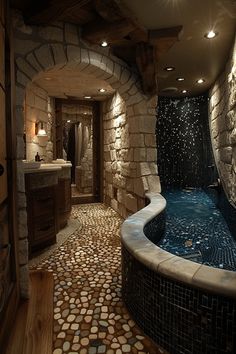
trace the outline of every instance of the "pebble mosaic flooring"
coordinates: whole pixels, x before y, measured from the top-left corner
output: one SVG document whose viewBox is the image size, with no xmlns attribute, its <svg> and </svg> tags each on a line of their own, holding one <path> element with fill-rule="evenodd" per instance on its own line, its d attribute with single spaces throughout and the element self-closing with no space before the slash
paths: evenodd
<svg viewBox="0 0 236 354">
<path fill-rule="evenodd" d="M 53 354 L 103 354 L 119 354 L 126 353 L 143 354 L 147 353 L 152 354 L 167 353 L 159 348 L 147 337 L 143 333 L 130 316 L 121 298 L 121 249 L 119 231 L 123 221 L 115 211 L 102 204 L 75 205 L 72 210 L 72 218 L 80 220 L 82 227 L 71 235 L 63 245 L 59 247 L 56 251 L 38 265 L 32 269 L 46 269 L 53 272 L 55 284 L 54 295 L 54 343 Z"/>
</svg>

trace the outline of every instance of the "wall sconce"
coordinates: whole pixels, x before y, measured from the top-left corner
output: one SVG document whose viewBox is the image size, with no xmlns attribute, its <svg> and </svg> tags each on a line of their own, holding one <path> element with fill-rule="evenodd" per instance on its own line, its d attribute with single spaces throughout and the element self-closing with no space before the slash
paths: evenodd
<svg viewBox="0 0 236 354">
<path fill-rule="evenodd" d="M 43 123 L 44 122 L 36 122 L 35 127 L 35 135 L 37 135 L 39 137 L 43 137 L 47 136 L 47 134 L 44 128 Z"/>
</svg>

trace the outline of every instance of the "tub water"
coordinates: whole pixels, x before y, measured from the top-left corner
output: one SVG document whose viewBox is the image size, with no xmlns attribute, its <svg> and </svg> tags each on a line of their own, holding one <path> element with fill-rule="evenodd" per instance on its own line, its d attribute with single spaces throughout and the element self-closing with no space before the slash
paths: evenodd
<svg viewBox="0 0 236 354">
<path fill-rule="evenodd" d="M 201 189 L 184 189 L 180 190 L 166 190 L 163 195 L 167 201 L 166 216 L 166 229 L 163 238 L 158 242 L 158 246 L 167 251 L 174 254 L 199 263 L 219 268 L 236 271 L 236 242 L 233 238 L 225 221 L 220 211 L 216 206 L 212 199 Z"/>
</svg>

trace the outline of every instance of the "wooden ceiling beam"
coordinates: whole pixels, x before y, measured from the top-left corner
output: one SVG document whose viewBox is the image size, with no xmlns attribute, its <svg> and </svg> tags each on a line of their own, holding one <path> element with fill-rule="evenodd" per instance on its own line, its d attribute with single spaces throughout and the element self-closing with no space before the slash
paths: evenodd
<svg viewBox="0 0 236 354">
<path fill-rule="evenodd" d="M 113 43 L 122 39 L 134 30 L 134 26 L 126 19 L 122 19 L 112 23 L 102 20 L 91 22 L 82 27 L 82 37 L 86 40 L 94 44 L 100 44 L 104 39 L 109 43 Z"/>
<path fill-rule="evenodd" d="M 68 13 L 76 10 L 77 11 L 84 6 L 88 4 L 92 0 L 51 0 L 47 1 L 43 1 L 40 5 L 36 6 L 32 6 L 32 9 L 29 9 L 27 12 L 26 20 L 28 24 L 39 25 L 48 24 L 52 22 L 63 18 Z"/>
<path fill-rule="evenodd" d="M 147 43 L 138 43 L 136 49 L 136 61 L 138 69 L 142 79 L 142 87 L 145 94 L 150 95 L 157 94 L 157 78 L 156 61 L 154 47 L 151 45 Z"/>
</svg>

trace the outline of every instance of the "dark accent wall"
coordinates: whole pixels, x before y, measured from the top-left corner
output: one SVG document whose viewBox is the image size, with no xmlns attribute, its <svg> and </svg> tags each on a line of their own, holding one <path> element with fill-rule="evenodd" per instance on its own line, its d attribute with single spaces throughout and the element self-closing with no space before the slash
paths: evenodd
<svg viewBox="0 0 236 354">
<path fill-rule="evenodd" d="M 197 187 L 206 186 L 212 183 L 216 180 L 216 170 L 211 145 L 208 121 L 208 98 L 206 94 L 198 97 L 184 98 L 179 99 L 166 97 L 159 97 L 157 115 L 157 127 L 156 131 L 157 139 L 157 162 L 162 186 L 187 187 L 185 186 Z"/>
</svg>

